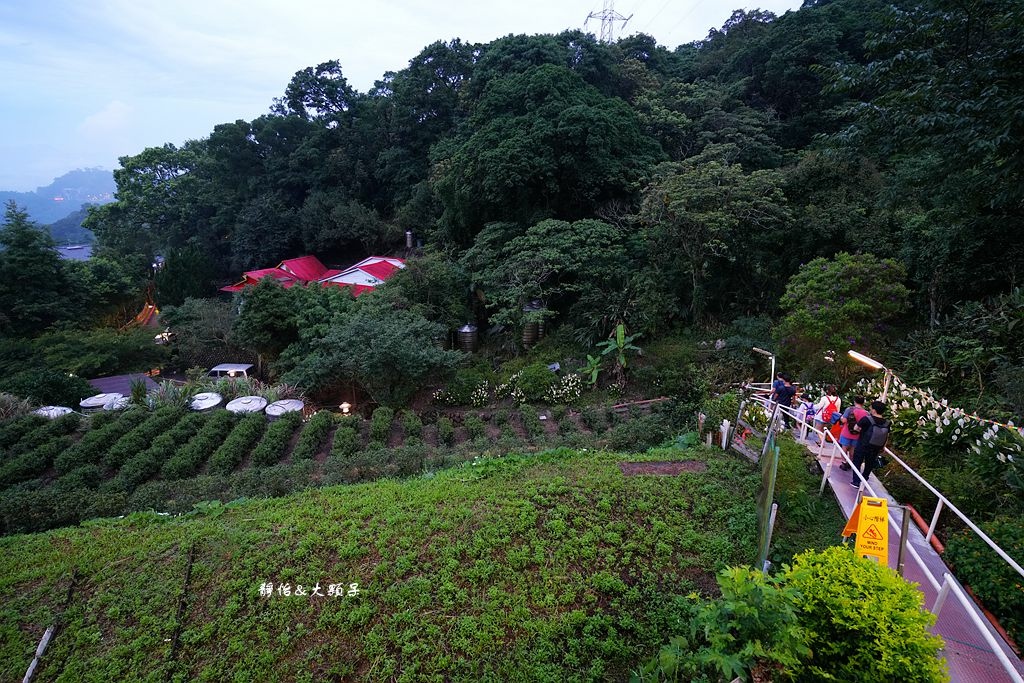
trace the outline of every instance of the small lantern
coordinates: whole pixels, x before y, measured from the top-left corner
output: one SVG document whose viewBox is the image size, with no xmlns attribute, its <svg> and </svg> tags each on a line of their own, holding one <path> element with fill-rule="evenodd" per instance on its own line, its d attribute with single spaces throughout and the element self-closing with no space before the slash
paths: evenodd
<svg viewBox="0 0 1024 683">
<path fill-rule="evenodd" d="M 351 409 L 351 404 L 347 402 L 342 402 L 339 406 L 343 414 L 348 415 Z"/>
</svg>

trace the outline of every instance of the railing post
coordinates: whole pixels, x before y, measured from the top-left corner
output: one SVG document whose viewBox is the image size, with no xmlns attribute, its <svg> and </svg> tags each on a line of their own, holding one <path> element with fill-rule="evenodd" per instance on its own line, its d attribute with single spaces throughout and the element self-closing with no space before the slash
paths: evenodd
<svg viewBox="0 0 1024 683">
<path fill-rule="evenodd" d="M 925 538 L 926 541 L 930 542 L 934 534 L 943 506 L 943 500 L 939 498 L 935 511 Z"/>
<path fill-rule="evenodd" d="M 897 571 L 900 576 L 904 576 L 905 557 L 909 527 L 910 515 L 906 506 L 899 506 L 902 512 L 899 551 L 897 561 Z"/>
<path fill-rule="evenodd" d="M 932 612 L 937 618 L 950 591 L 950 582 L 948 573 L 944 573 L 943 583 L 939 591 L 932 609 Z"/>
</svg>

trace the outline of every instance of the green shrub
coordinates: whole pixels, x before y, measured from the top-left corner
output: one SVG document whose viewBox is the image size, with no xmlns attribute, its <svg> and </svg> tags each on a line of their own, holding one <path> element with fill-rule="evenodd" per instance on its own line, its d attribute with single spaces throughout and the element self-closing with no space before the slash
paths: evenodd
<svg viewBox="0 0 1024 683">
<path fill-rule="evenodd" d="M 440 443 L 449 446 L 453 445 L 455 440 L 455 429 L 454 424 L 450 418 L 446 417 L 440 417 L 437 422 L 438 439 Z"/>
<path fill-rule="evenodd" d="M 355 453 L 360 450 L 361 444 L 359 434 L 354 427 L 347 425 L 340 425 L 335 432 L 332 445 L 331 456 L 335 458 L 347 457 Z"/>
<path fill-rule="evenodd" d="M 326 442 L 330 430 L 335 423 L 334 417 L 329 411 L 319 411 L 312 416 L 305 425 L 292 452 L 292 461 L 311 459 L 319 452 Z"/>
<path fill-rule="evenodd" d="M 539 414 L 537 410 L 524 405 L 520 412 L 525 430 L 527 434 L 531 439 L 536 440 L 541 438 L 546 434 L 543 422 L 539 418 Z"/>
<path fill-rule="evenodd" d="M 564 405 L 556 405 L 551 408 L 552 419 L 557 422 L 561 422 L 567 413 L 567 407 Z"/>
<path fill-rule="evenodd" d="M 505 409 L 499 409 L 493 414 L 493 419 L 495 426 L 500 427 L 504 427 L 508 423 L 509 417 L 509 411 Z"/>
<path fill-rule="evenodd" d="M 236 420 L 236 415 L 226 410 L 216 410 L 211 413 L 209 418 L 196 435 L 166 461 L 161 469 L 162 476 L 166 479 L 180 479 L 194 475 L 214 450 L 225 440 Z"/>
<path fill-rule="evenodd" d="M 266 419 L 262 413 L 252 413 L 242 418 L 209 460 L 209 471 L 214 474 L 228 474 L 232 472 L 256 443 L 266 427 Z"/>
<path fill-rule="evenodd" d="M 608 418 L 607 413 L 604 407 L 586 406 L 581 410 L 581 419 L 584 425 L 594 433 L 602 433 L 608 429 Z"/>
<path fill-rule="evenodd" d="M 558 376 L 548 368 L 546 364 L 540 363 L 535 363 L 525 367 L 515 375 L 514 385 L 521 390 L 526 401 L 533 403 L 544 401 L 551 388 L 560 382 Z"/>
<path fill-rule="evenodd" d="M 404 431 L 406 439 L 421 439 L 423 424 L 421 418 L 414 412 L 410 410 L 403 410 L 401 416 Z"/>
<path fill-rule="evenodd" d="M 776 673 L 770 680 L 789 680 L 793 671 L 811 654 L 806 630 L 799 623 L 796 589 L 786 584 L 784 578 L 765 577 L 762 572 L 753 569 L 735 567 L 722 570 L 717 576 L 722 598 L 700 604 L 694 614 L 686 619 L 691 627 L 688 637 L 676 637 L 642 668 L 640 680 L 671 680 L 676 681 L 749 679 L 752 671 Z"/>
<path fill-rule="evenodd" d="M 997 616 L 1012 638 L 1019 642 L 1024 636 L 1024 581 L 1017 572 L 997 555 L 985 542 L 972 532 L 966 530 L 951 537 L 947 542 L 945 558 L 954 568 L 959 579 L 970 586 L 986 607 Z M 1024 559 L 1024 523 L 1019 516 L 1000 516 L 982 526 L 985 532 L 1013 558 Z"/>
<path fill-rule="evenodd" d="M 664 418 L 654 414 L 627 420 L 613 428 L 609 436 L 609 448 L 619 451 L 639 453 L 661 445 L 672 437 L 672 432 Z"/>
<path fill-rule="evenodd" d="M 435 392 L 433 396 L 435 401 L 444 405 L 457 406 L 467 406 L 482 407 L 487 404 L 490 398 L 490 385 L 486 375 L 475 369 L 459 369 L 453 379 L 442 389 Z"/>
<path fill-rule="evenodd" d="M 463 425 L 465 428 L 470 439 L 475 439 L 486 435 L 486 425 L 479 415 L 467 414 L 463 421 Z"/>
<path fill-rule="evenodd" d="M 558 425 L 559 434 L 565 436 L 576 434 L 579 432 L 578 428 L 574 420 L 569 415 L 565 415 L 559 420 Z"/>
<path fill-rule="evenodd" d="M 117 441 L 124 435 L 145 421 L 150 415 L 147 411 L 140 409 L 133 409 L 124 412 L 112 422 L 97 428 L 96 423 L 92 423 L 90 431 L 83 436 L 75 445 L 58 455 L 54 464 L 58 473 L 66 473 L 86 465 L 99 463 L 104 453 L 109 446 Z"/>
<path fill-rule="evenodd" d="M 388 407 L 381 407 L 375 409 L 372 414 L 370 425 L 370 440 L 371 444 L 378 448 L 386 445 L 391 430 L 391 426 L 394 419 L 394 410 Z"/>
<path fill-rule="evenodd" d="M 266 466 L 276 464 L 282 458 L 295 430 L 299 427 L 302 421 L 302 412 L 290 412 L 283 415 L 267 427 L 259 443 L 252 452 L 252 464 L 259 466 Z"/>
<path fill-rule="evenodd" d="M 717 432 L 723 420 L 727 420 L 731 423 L 735 422 L 739 407 L 739 397 L 733 393 L 728 393 L 706 399 L 700 410 L 706 416 L 704 426 L 705 432 L 710 431 Z M 757 413 L 763 414 L 759 404 L 749 403 L 750 408 Z"/>
<path fill-rule="evenodd" d="M 743 568 L 724 569 L 718 577 L 722 598 L 697 606 L 696 612 L 680 615 L 680 622 L 691 624 L 688 636 L 676 637 L 639 671 L 633 680 L 730 680 L 734 678 L 762 680 L 812 682 L 824 681 L 863 682 L 890 681 L 930 683 L 948 680 L 944 661 L 937 657 L 943 646 L 942 639 L 928 632 L 936 618 L 923 608 L 923 595 L 889 568 L 856 557 L 847 547 L 835 546 L 821 552 L 809 551 L 796 556 L 793 565 L 774 578 L 765 578 L 760 571 Z"/>
<path fill-rule="evenodd" d="M 795 556 L 793 565 L 785 573 L 786 580 L 796 591 L 801 626 L 806 629 L 813 656 L 799 666 L 797 680 L 810 681 L 830 680 L 867 683 L 878 681 L 927 682 L 947 680 L 944 661 L 937 656 L 943 647 L 942 639 L 928 632 L 936 618 L 923 607 L 923 594 L 888 568 L 857 557 L 846 547 L 836 546 L 818 553 L 811 551 Z"/>
</svg>

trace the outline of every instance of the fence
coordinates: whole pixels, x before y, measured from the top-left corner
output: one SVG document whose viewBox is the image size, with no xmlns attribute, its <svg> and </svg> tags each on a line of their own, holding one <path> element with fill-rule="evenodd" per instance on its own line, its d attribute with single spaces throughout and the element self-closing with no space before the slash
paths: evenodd
<svg viewBox="0 0 1024 683">
<path fill-rule="evenodd" d="M 1024 679 L 1010 661 L 990 627 L 977 612 L 972 601 L 957 579 L 950 572 L 944 572 L 940 583 L 913 545 L 906 542 L 905 534 L 899 522 L 890 513 L 888 522 L 900 539 L 900 554 L 907 550 L 937 596 L 930 610 L 937 618 L 951 592 L 958 600 L 1011 679 L 1017 683 L 1024 683 Z M 800 427 L 799 438 L 804 441 L 809 433 L 817 434 L 819 442 L 817 449 L 819 457 L 828 456 L 828 461 L 824 468 L 819 494 L 823 492 L 836 459 L 847 463 L 860 481 L 859 493 L 866 491 L 873 497 L 878 495 L 868 481 L 854 465 L 829 430 L 820 430 L 807 423 L 804 410 L 781 406 L 770 401 L 767 393 L 771 391 L 769 384 L 750 384 L 745 387 L 755 393 L 741 403 L 740 414 L 744 412 L 744 405 L 754 404 L 765 408 L 773 414 L 778 413 L 790 416 Z M 1024 578 L 1024 568 L 941 493 L 890 449 L 884 448 L 887 455 L 937 497 L 937 502 L 925 540 L 930 542 L 941 512 L 946 507 L 955 514 L 1001 558 Z"/>
</svg>

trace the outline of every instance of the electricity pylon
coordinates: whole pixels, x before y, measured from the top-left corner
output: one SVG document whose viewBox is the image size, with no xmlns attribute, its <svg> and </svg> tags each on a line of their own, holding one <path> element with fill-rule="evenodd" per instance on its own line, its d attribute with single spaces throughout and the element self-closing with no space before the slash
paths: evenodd
<svg viewBox="0 0 1024 683">
<path fill-rule="evenodd" d="M 590 19 L 599 19 L 601 23 L 600 35 L 599 40 L 605 43 L 609 43 L 613 42 L 613 33 L 615 22 L 622 22 L 623 29 L 633 15 L 626 17 L 622 15 L 614 10 L 614 0 L 604 0 L 603 10 L 599 12 L 590 12 L 585 21 L 585 28 Z"/>
</svg>

